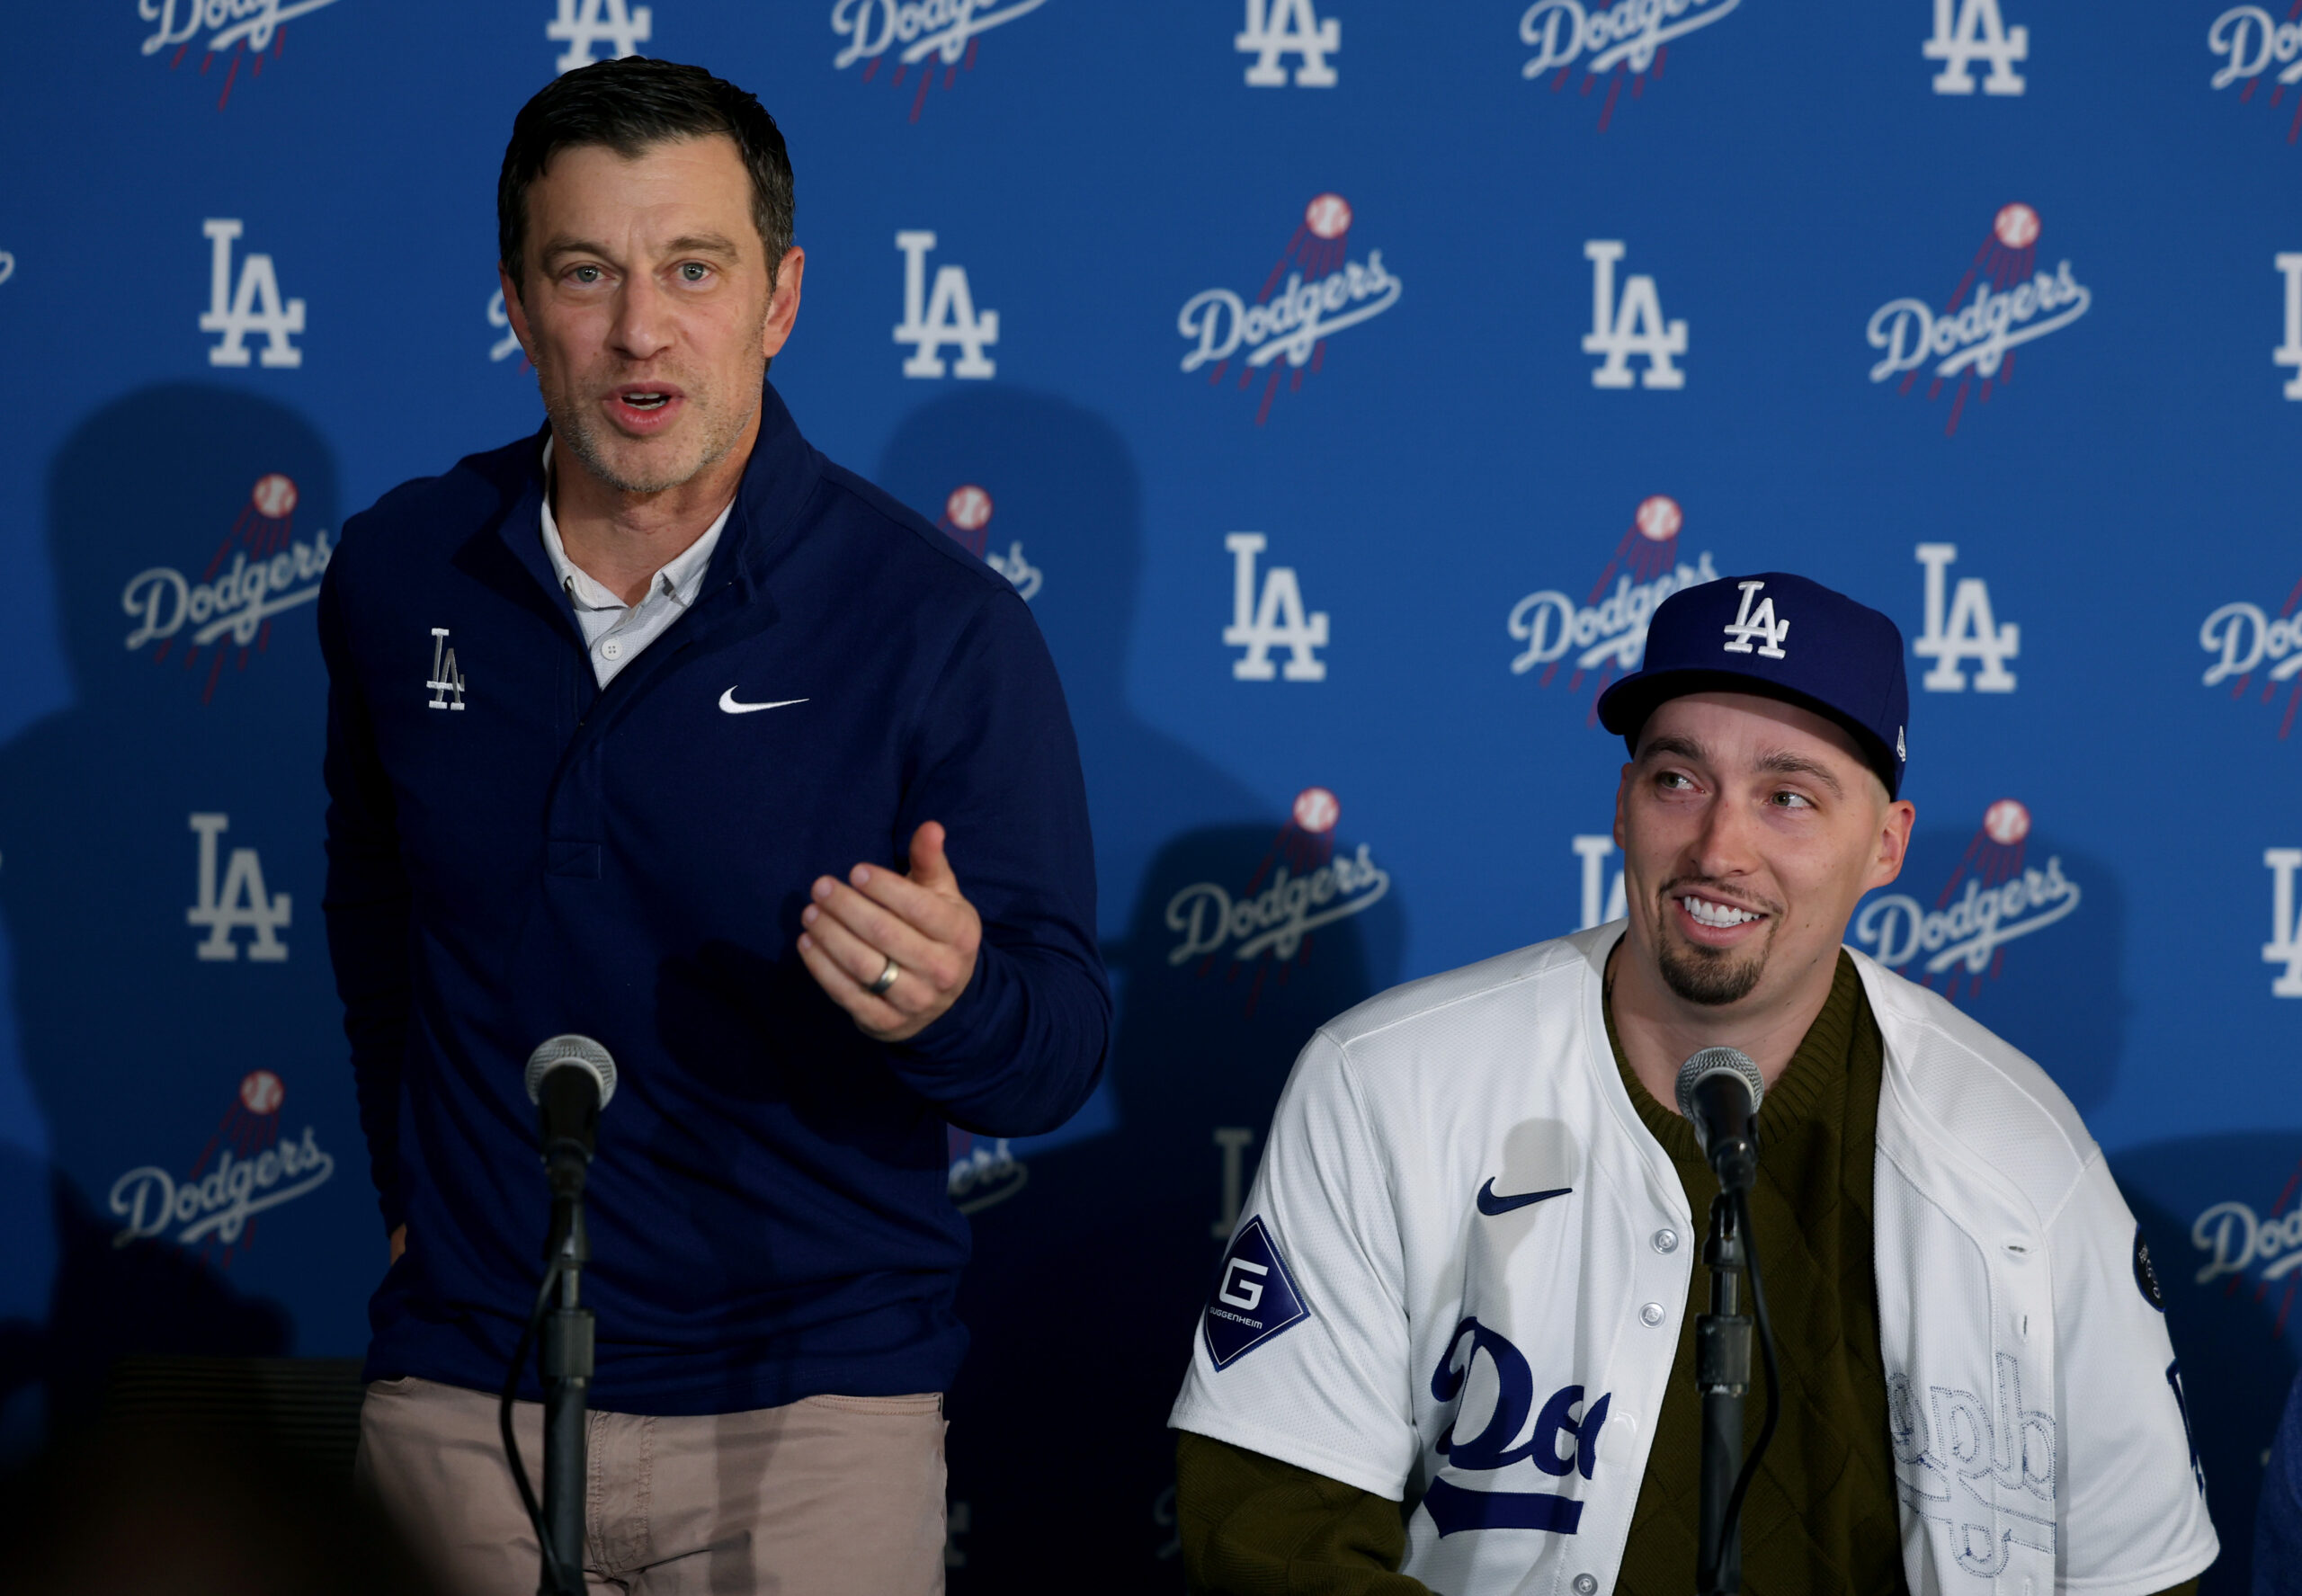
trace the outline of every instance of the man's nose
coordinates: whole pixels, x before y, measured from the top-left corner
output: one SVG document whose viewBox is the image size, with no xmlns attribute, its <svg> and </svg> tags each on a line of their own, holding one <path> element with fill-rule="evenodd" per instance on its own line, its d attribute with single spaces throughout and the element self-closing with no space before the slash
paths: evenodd
<svg viewBox="0 0 2302 1596">
<path fill-rule="evenodd" d="M 1758 821 L 1745 804 L 1721 794 L 1707 807 L 1698 831 L 1690 842 L 1688 864 L 1692 872 L 1709 878 L 1725 880 L 1756 869 Z"/>
<path fill-rule="evenodd" d="M 617 297 L 616 314 L 610 329 L 610 342 L 614 352 L 629 360 L 642 362 L 663 352 L 672 342 L 668 303 L 659 285 L 647 273 L 634 273 L 626 281 Z"/>
</svg>

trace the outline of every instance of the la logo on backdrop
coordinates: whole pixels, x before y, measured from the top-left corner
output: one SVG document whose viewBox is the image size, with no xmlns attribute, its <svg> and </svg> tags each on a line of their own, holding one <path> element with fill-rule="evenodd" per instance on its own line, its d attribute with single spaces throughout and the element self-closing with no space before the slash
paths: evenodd
<svg viewBox="0 0 2302 1596">
<path fill-rule="evenodd" d="M 946 91 L 954 87 L 959 75 L 976 67 L 980 36 L 1039 9 L 1046 0 L 834 0 L 830 25 L 842 42 L 833 59 L 834 69 L 843 71 L 863 61 L 861 81 L 872 84 L 892 53 L 895 65 L 888 82 L 900 91 L 915 67 L 917 74 L 911 94 L 908 120 L 916 124 L 939 67 Z"/>
<path fill-rule="evenodd" d="M 293 479 L 274 471 L 261 477 L 204 566 L 190 577 L 174 566 L 151 566 L 127 578 L 120 606 L 134 623 L 125 635 L 124 646 L 131 652 L 150 646 L 153 661 L 193 674 L 205 664 L 201 701 L 212 701 L 229 654 L 241 672 L 269 647 L 273 616 L 316 600 L 332 550 L 327 528 L 315 529 L 307 539 L 296 537 L 293 517 L 300 496 Z"/>
<path fill-rule="evenodd" d="M 259 1068 L 245 1074 L 216 1130 L 181 1179 L 159 1165 L 142 1165 L 122 1173 L 111 1187 L 107 1207 L 122 1223 L 112 1245 L 122 1248 L 140 1239 L 165 1238 L 187 1248 L 196 1245 L 225 1267 L 254 1240 L 256 1215 L 303 1197 L 329 1181 L 335 1169 L 333 1156 L 320 1146 L 309 1124 L 294 1140 L 282 1140 L 281 1125 L 286 1089 L 278 1074 Z"/>
<path fill-rule="evenodd" d="M 168 69 L 173 72 L 182 65 L 195 44 L 200 47 L 199 73 L 208 75 L 218 56 L 229 52 L 218 101 L 219 111 L 228 103 L 245 60 L 253 76 L 261 76 L 267 56 L 276 63 L 284 50 L 284 22 L 335 4 L 336 0 L 137 0 L 137 15 L 155 27 L 140 42 L 141 54 L 149 57 L 169 51 Z"/>
<path fill-rule="evenodd" d="M 1372 860 L 1370 845 L 1361 843 L 1355 853 L 1338 856 L 1334 833 L 1340 818 L 1340 804 L 1332 790 L 1314 785 L 1298 794 L 1288 820 L 1236 896 L 1221 883 L 1204 881 L 1186 886 L 1173 896 L 1164 910 L 1164 924 L 1181 939 L 1166 952 L 1167 965 L 1179 967 L 1198 959 L 1200 976 L 1210 976 L 1220 961 L 1226 982 L 1249 976 L 1247 1011 L 1251 1016 L 1268 978 L 1286 979 L 1290 970 L 1308 959 L 1316 929 L 1369 910 L 1387 894 L 1391 878 Z"/>
<path fill-rule="evenodd" d="M 1186 374 L 1211 365 L 1208 385 L 1219 388 L 1236 357 L 1239 364 L 1238 390 L 1248 391 L 1258 370 L 1268 370 L 1255 418 L 1257 426 L 1267 422 L 1284 364 L 1290 391 L 1299 391 L 1306 369 L 1316 373 L 1323 368 L 1328 338 L 1379 317 L 1398 301 L 1403 283 L 1384 266 L 1381 250 L 1371 250 L 1363 260 L 1350 259 L 1351 205 L 1339 194 L 1325 192 L 1311 199 L 1300 221 L 1252 302 L 1229 288 L 1208 288 L 1188 299 L 1178 316 L 1178 333 L 1194 345 L 1181 361 Z"/>
<path fill-rule="evenodd" d="M 557 14 L 544 25 L 545 40 L 564 46 L 555 63 L 557 72 L 563 75 L 598 60 L 595 50 L 604 44 L 610 58 L 623 58 L 638 53 L 638 47 L 652 40 L 652 6 L 629 4 L 627 0 L 558 0 Z"/>
<path fill-rule="evenodd" d="M 2039 212 L 2027 203 L 2003 205 L 1959 282 L 1939 314 L 1923 299 L 1908 296 L 1889 300 L 1871 315 L 1867 330 L 1868 343 L 1883 353 L 1869 372 L 1874 385 L 1898 377 L 1897 394 L 1910 393 L 1923 373 L 1929 378 L 1924 397 L 1932 403 L 1955 378 L 1957 388 L 1946 423 L 1946 435 L 1954 435 L 1971 390 L 1984 402 L 2012 381 L 2017 348 L 2071 325 L 2091 308 L 2091 290 L 2074 280 L 2066 256 L 2051 273 L 2038 267 L 2037 250 L 2043 227 Z"/>
<path fill-rule="evenodd" d="M 1679 539 L 1685 517 L 1676 499 L 1655 494 L 1641 500 L 1611 556 L 1579 604 L 1564 591 L 1549 588 L 1527 594 L 1513 605 L 1505 620 L 1508 636 L 1524 646 L 1509 662 L 1512 673 L 1524 675 L 1541 668 L 1538 686 L 1548 688 L 1572 654 L 1567 692 L 1579 692 L 1586 677 L 1596 672 L 1591 715 L 1594 719 L 1596 698 L 1612 680 L 1639 668 L 1653 611 L 1673 592 L 1719 578 L 1709 550 L 1702 551 L 1691 566 L 1679 557 Z"/>
<path fill-rule="evenodd" d="M 2027 846 L 2033 822 L 2027 806 L 2008 797 L 1988 806 L 1980 826 L 1930 908 L 1905 893 L 1880 894 L 1866 902 L 1853 920 L 1853 940 L 1885 965 L 1931 987 L 1941 976 L 1944 996 L 1958 1002 L 1963 979 L 1968 996 L 2003 974 L 2007 944 L 2046 929 L 2075 912 L 2083 899 L 2080 885 L 2066 877 L 2059 855 L 2049 855 L 2043 868 L 2028 863 Z"/>
</svg>

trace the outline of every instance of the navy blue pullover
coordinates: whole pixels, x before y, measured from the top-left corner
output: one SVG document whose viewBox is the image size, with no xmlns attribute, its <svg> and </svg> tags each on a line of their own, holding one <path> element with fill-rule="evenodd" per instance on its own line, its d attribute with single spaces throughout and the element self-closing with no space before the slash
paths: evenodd
<svg viewBox="0 0 2302 1596">
<path fill-rule="evenodd" d="M 522 1065 L 538 1041 L 570 1030 L 599 1039 L 620 1068 L 590 1179 L 588 1302 L 600 1316 L 596 1408 L 656 1415 L 739 1412 L 824 1393 L 885 1395 L 947 1389 L 967 1342 L 950 1307 L 969 1233 L 947 1197 L 946 1120 L 979 1134 L 1016 1137 L 1058 1126 L 1092 1092 L 1107 1045 L 1111 996 L 1095 944 L 1092 851 L 1076 747 L 1055 670 L 1029 611 L 1007 581 L 879 491 L 814 451 L 769 386 L 758 439 L 696 604 L 602 691 L 540 539 L 540 434 L 399 487 L 344 525 L 317 607 L 329 690 L 326 923 L 385 1227 L 408 1225 L 409 1246 L 373 1297 L 368 1374 L 496 1389 L 539 1279 L 547 1202 Z M 985 924 L 976 976 L 956 1006 L 906 1045 L 872 1042 L 815 985 L 794 946 L 812 879 L 861 861 L 907 864 L 908 837 L 926 819 L 945 824 L 952 869 Z M 727 691 L 739 701 L 806 700 L 755 714 L 722 711 Z M 459 689 L 427 688 L 451 648 Z"/>
</svg>

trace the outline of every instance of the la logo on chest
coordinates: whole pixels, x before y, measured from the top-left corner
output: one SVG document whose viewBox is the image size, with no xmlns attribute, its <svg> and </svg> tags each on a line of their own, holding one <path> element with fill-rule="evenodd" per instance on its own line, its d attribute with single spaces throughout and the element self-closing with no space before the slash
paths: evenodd
<svg viewBox="0 0 2302 1596">
<path fill-rule="evenodd" d="M 466 680 L 458 664 L 456 652 L 449 643 L 450 629 L 442 627 L 431 628 L 433 642 L 433 661 L 430 676 L 424 685 L 431 695 L 427 707 L 433 709 L 464 710 Z"/>
</svg>

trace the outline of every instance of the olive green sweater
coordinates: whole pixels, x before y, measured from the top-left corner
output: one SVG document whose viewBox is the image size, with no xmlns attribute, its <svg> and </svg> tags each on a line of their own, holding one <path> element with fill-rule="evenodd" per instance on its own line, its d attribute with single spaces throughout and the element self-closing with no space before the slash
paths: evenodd
<svg viewBox="0 0 2302 1596">
<path fill-rule="evenodd" d="M 1780 1427 L 1748 1494 L 1744 1514 L 1744 1589 L 1754 1594 L 1905 1592 L 1876 1303 L 1871 1216 L 1876 1114 L 1883 1072 L 1883 1041 L 1851 959 L 1842 953 L 1830 995 L 1783 1074 L 1768 1091 L 1760 1121 L 1760 1180 L 1750 1208 L 1784 1386 Z M 1406 1542 L 1399 1503 L 1268 1458 L 1185 1431 L 1178 1440 L 1178 1511 L 1190 1589 L 1226 1596 L 1429 1596 L 1421 1583 L 1396 1573 Z M 1692 1378 L 1694 1324 L 1708 1287 L 1699 1245 L 1689 1246 L 1690 1301 L 1616 1588 L 1624 1596 L 1679 1596 L 1694 1589 L 1700 1396 Z M 1628 1068 L 1615 1033 L 1610 989 L 1607 1030 L 1624 1083 L 1642 1122 L 1674 1162 L 1700 1230 L 1718 1186 L 1686 1121 L 1654 1100 Z M 1745 1440 L 1754 1441 L 1764 1413 L 1764 1370 L 1754 1366 Z"/>
</svg>

